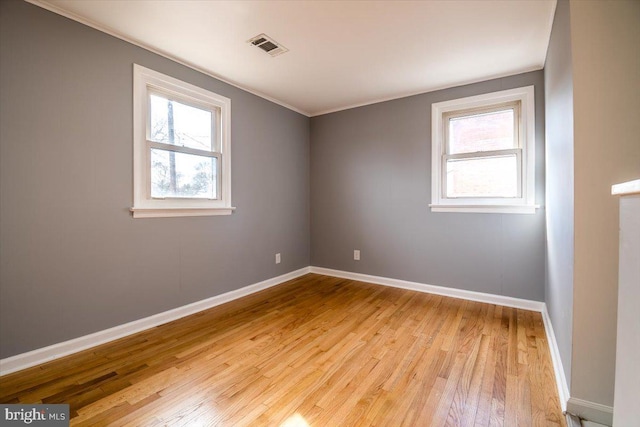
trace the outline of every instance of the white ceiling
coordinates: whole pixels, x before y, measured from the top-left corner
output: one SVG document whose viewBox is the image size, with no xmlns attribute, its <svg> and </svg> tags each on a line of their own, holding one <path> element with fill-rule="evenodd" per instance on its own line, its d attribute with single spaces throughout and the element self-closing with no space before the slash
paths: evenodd
<svg viewBox="0 0 640 427">
<path fill-rule="evenodd" d="M 543 68 L 556 4 L 556 0 L 376 1 L 208 1 L 174 0 L 119 1 L 105 0 L 28 0 L 34 3 L 164 55 L 247 90 L 310 116 L 404 96 Z M 274 58 L 246 42 L 260 33 L 265 33 L 289 49 L 286 53 Z"/>
</svg>

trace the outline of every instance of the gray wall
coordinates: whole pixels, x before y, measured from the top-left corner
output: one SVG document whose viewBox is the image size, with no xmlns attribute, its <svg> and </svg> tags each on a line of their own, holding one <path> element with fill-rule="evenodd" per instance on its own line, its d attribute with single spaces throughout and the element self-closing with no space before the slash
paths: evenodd
<svg viewBox="0 0 640 427">
<path fill-rule="evenodd" d="M 571 57 L 571 43 L 569 5 L 568 0 L 560 0 L 557 6 L 545 66 L 546 146 L 546 218 L 547 252 L 545 297 L 567 381 L 571 378 L 572 323 L 573 303 L 574 229 L 574 146 L 573 121 L 573 81 Z"/>
<path fill-rule="evenodd" d="M 0 357 L 5 357 L 84 335 L 235 289 L 309 265 L 309 119 L 301 115 L 127 43 L 24 2 L 2 1 L 0 5 L 0 230 Z M 132 219 L 128 209 L 132 203 L 132 67 L 133 62 L 221 94 L 232 99 L 232 198 L 237 210 L 232 216 L 186 218 Z M 274 265 L 274 253 L 282 252 L 282 264 Z"/>
<path fill-rule="evenodd" d="M 311 229 L 312 265 L 317 266 L 541 301 L 544 297 L 545 267 L 545 216 L 543 208 L 532 215 L 507 214 L 432 213 L 428 207 L 431 197 L 431 103 L 535 84 L 536 119 L 536 203 L 544 205 L 544 84 L 542 71 L 528 73 L 419 95 L 311 118 Z M 361 261 L 353 261 L 353 249 L 361 249 Z"/>
</svg>

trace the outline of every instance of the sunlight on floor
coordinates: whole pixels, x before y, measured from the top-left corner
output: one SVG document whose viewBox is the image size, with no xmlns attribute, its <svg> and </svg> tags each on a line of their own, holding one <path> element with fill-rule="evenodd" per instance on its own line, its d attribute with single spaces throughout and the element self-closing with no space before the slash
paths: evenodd
<svg viewBox="0 0 640 427">
<path fill-rule="evenodd" d="M 297 413 L 290 417 L 282 423 L 280 427 L 311 427 L 301 415 Z"/>
</svg>

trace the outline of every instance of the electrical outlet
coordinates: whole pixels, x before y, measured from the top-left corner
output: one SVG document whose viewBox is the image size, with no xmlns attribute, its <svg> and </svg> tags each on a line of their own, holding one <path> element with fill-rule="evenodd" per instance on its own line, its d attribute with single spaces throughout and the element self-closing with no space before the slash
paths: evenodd
<svg viewBox="0 0 640 427">
<path fill-rule="evenodd" d="M 360 250 L 354 250 L 354 260 L 359 261 L 360 259 Z"/>
<path fill-rule="evenodd" d="M 280 253 L 276 253 L 275 256 L 275 262 L 276 264 L 280 264 L 281 262 L 281 255 Z"/>
</svg>

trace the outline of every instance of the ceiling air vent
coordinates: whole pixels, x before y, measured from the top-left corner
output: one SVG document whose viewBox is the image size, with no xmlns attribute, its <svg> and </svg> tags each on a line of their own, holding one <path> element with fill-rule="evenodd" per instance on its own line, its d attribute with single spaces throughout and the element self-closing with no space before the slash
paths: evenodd
<svg viewBox="0 0 640 427">
<path fill-rule="evenodd" d="M 271 38 L 264 34 L 259 35 L 254 37 L 247 41 L 253 46 L 257 47 L 270 55 L 274 57 L 288 51 L 288 49 Z"/>
</svg>

